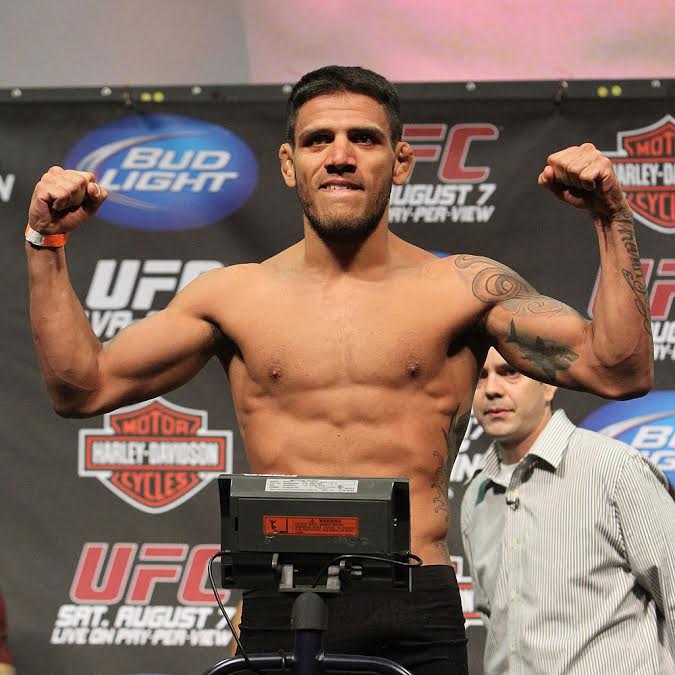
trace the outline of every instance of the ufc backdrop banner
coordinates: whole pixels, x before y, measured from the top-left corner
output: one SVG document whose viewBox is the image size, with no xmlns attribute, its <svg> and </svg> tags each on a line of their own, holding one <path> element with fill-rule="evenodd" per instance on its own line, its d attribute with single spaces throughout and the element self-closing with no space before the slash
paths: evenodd
<svg viewBox="0 0 675 675">
<path fill-rule="evenodd" d="M 0 428 L 1 510 L 0 583 L 8 607 L 10 642 L 20 675 L 128 675 L 140 673 L 198 674 L 226 656 L 230 637 L 207 583 L 205 562 L 219 547 L 219 507 L 215 478 L 222 472 L 246 472 L 248 467 L 224 371 L 214 359 L 190 383 L 164 396 L 91 419 L 62 419 L 52 412 L 38 371 L 29 324 L 23 233 L 33 186 L 52 164 L 92 171 L 111 193 L 98 215 L 70 237 L 66 252 L 71 279 L 96 335 L 107 341 L 131 323 L 161 309 L 182 288 L 204 271 L 232 264 L 263 261 L 302 237 L 301 212 L 294 192 L 282 185 L 277 154 L 284 132 L 284 102 L 162 103 L 135 110 L 116 103 L 0 103 L 0 201 L 4 323 L 0 373 L 3 381 Z M 564 301 L 591 317 L 600 270 L 595 234 L 588 216 L 563 205 L 536 184 L 549 153 L 590 140 L 612 158 L 634 212 L 644 274 L 649 286 L 656 360 L 656 386 L 648 396 L 634 401 L 609 402 L 590 395 L 560 391 L 555 401 L 575 422 L 635 445 L 675 480 L 675 111 L 672 99 L 568 100 L 556 108 L 550 100 L 404 100 L 404 137 L 414 146 L 416 162 L 408 184 L 392 189 L 390 219 L 393 232 L 439 256 L 461 252 L 493 257 L 514 268 L 541 291 Z M 464 559 L 459 532 L 459 507 L 465 484 L 479 465 L 489 440 L 473 420 L 452 471 L 449 545 L 462 592 L 473 673 L 480 673 L 485 630 L 474 606 L 472 579 Z M 240 593 L 221 592 L 224 603 L 233 610 Z"/>
</svg>

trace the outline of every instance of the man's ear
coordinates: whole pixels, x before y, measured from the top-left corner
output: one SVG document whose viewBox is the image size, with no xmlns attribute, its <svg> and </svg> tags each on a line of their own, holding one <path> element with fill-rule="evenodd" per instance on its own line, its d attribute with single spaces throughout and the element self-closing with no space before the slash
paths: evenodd
<svg viewBox="0 0 675 675">
<path fill-rule="evenodd" d="M 289 143 L 285 143 L 280 146 L 279 154 L 281 173 L 288 188 L 296 188 L 296 183 L 293 154 L 293 149 Z"/>
<path fill-rule="evenodd" d="M 551 404 L 557 391 L 558 387 L 548 384 L 544 384 L 544 398 L 547 404 Z"/>
<path fill-rule="evenodd" d="M 412 148 L 408 142 L 399 141 L 396 146 L 395 151 L 395 160 L 392 180 L 395 185 L 403 185 L 407 180 L 413 167 L 414 159 Z"/>
</svg>

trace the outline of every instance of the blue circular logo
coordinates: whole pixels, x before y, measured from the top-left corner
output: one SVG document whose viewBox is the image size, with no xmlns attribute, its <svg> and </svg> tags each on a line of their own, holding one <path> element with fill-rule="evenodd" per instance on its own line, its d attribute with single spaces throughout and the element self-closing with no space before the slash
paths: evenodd
<svg viewBox="0 0 675 675">
<path fill-rule="evenodd" d="M 651 391 L 642 398 L 625 401 L 616 401 L 604 405 L 585 418 L 580 426 L 612 437 L 631 445 L 647 457 L 665 473 L 671 483 L 675 486 L 675 390 Z"/>
<path fill-rule="evenodd" d="M 227 217 L 243 205 L 251 195 L 257 183 L 258 169 L 254 154 L 248 146 L 231 131 L 204 121 L 176 115 L 154 114 L 127 117 L 92 131 L 79 141 L 64 160 L 65 167 L 95 173 L 98 182 L 109 190 L 109 197 L 96 214 L 116 224 L 144 230 L 181 230 L 202 227 Z"/>
</svg>

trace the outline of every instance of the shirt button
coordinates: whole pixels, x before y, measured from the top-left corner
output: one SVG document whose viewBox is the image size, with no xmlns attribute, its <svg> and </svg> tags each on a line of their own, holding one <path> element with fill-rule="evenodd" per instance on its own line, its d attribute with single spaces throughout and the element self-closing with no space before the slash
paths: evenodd
<svg viewBox="0 0 675 675">
<path fill-rule="evenodd" d="M 512 591 L 511 594 L 511 599 L 515 601 L 518 597 L 518 593 L 516 591 Z"/>
<path fill-rule="evenodd" d="M 510 645 L 510 649 L 511 653 L 514 653 L 516 650 L 516 645 L 517 644 L 513 643 Z"/>
<path fill-rule="evenodd" d="M 517 549 L 518 547 L 518 543 L 517 539 L 513 539 L 511 544 L 513 549 Z"/>
</svg>

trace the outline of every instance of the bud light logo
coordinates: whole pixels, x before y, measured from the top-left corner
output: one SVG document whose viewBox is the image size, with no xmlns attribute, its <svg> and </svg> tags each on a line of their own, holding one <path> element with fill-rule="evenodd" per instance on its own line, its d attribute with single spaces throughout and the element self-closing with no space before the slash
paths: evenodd
<svg viewBox="0 0 675 675">
<path fill-rule="evenodd" d="M 622 441 L 632 446 L 649 459 L 663 471 L 671 484 L 675 484 L 675 390 L 651 392 L 643 398 L 626 401 L 618 401 L 607 404 L 595 411 L 582 422 L 582 427 L 602 433 Z"/>
<path fill-rule="evenodd" d="M 92 131 L 76 144 L 64 161 L 65 167 L 95 173 L 98 182 L 109 190 L 110 195 L 98 212 L 99 216 L 116 224 L 146 230 L 180 230 L 202 227 L 223 219 L 241 207 L 251 195 L 257 183 L 258 169 L 255 157 L 249 147 L 231 131 L 204 121 L 176 115 L 154 114 L 127 117 Z"/>
</svg>

